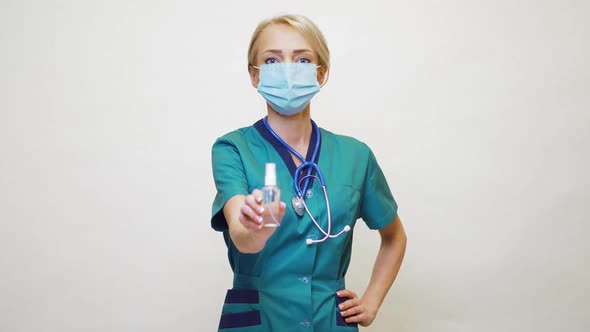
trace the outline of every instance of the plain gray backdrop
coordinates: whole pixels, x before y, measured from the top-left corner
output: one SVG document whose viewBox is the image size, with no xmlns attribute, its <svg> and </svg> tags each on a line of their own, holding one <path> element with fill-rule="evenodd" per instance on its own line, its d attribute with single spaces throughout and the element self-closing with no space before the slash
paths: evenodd
<svg viewBox="0 0 590 332">
<path fill-rule="evenodd" d="M 215 192 L 211 174 L 210 149 L 215 139 L 228 131 L 252 124 L 266 113 L 264 101 L 250 84 L 246 69 L 246 51 L 251 34 L 259 20 L 280 13 L 303 13 L 322 28 L 333 54 L 330 81 L 312 101 L 312 116 L 321 127 L 365 141 L 373 149 L 397 200 L 409 240 L 404 265 L 375 322 L 367 331 L 590 331 L 590 247 L 588 240 L 590 146 L 590 2 L 581 0 L 411 1 L 0 1 L 0 332 L 138 331 L 214 331 L 217 325 L 225 290 L 230 287 L 232 277 L 221 235 L 210 228 L 211 205 Z M 347 285 L 361 294 L 367 284 L 378 245 L 378 234 L 358 223 Z"/>
</svg>

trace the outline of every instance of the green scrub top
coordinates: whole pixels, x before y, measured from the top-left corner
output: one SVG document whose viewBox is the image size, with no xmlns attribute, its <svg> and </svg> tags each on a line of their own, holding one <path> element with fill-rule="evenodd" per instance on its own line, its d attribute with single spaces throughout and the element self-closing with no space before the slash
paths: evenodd
<svg viewBox="0 0 590 332">
<path fill-rule="evenodd" d="M 321 143 L 318 165 L 325 180 L 332 216 L 332 234 L 339 233 L 347 224 L 351 227 L 350 231 L 336 238 L 329 238 L 324 242 L 307 245 L 306 239 L 320 239 L 324 236 L 316 227 L 306 213 L 301 217 L 296 214 L 291 204 L 291 198 L 296 195 L 293 183 L 294 163 L 287 151 L 266 129 L 261 120 L 252 126 L 239 129 L 217 139 L 212 148 L 212 166 L 217 193 L 213 203 L 211 225 L 214 230 L 222 232 L 228 249 L 229 262 L 234 273 L 233 288 L 227 291 L 220 321 L 219 331 L 358 331 L 357 324 L 346 324 L 340 315 L 337 305 L 347 299 L 341 299 L 336 296 L 337 291 L 345 288 L 344 278 L 350 262 L 354 224 L 361 217 L 370 229 L 380 229 L 391 223 L 397 214 L 397 206 L 382 171 L 368 146 L 353 138 L 335 134 L 320 128 Z M 255 189 L 263 188 L 265 167 L 268 162 L 276 163 L 277 183 L 281 191 L 281 200 L 287 204 L 287 209 L 281 224 L 267 242 L 263 250 L 256 254 L 241 254 L 231 240 L 223 211 L 224 204 L 234 195 L 247 195 Z M 306 196 L 306 204 L 322 228 L 327 231 L 327 212 L 323 192 L 318 181 L 314 181 Z M 312 151 L 315 147 L 315 134 L 311 135 L 307 158 L 311 159 Z"/>
</svg>

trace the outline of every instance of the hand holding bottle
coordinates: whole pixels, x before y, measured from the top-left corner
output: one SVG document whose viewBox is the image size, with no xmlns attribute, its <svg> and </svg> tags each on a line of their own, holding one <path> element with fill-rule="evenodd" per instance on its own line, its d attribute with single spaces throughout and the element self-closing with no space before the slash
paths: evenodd
<svg viewBox="0 0 590 332">
<path fill-rule="evenodd" d="M 284 215 L 286 208 L 286 204 L 278 200 L 273 204 L 268 204 L 264 205 L 263 191 L 259 189 L 255 189 L 251 194 L 246 196 L 242 207 L 240 211 L 239 220 L 246 228 L 252 230 L 273 229 L 280 225 L 280 223 Z"/>
<path fill-rule="evenodd" d="M 268 239 L 280 225 L 282 219 L 286 210 L 286 204 L 280 201 L 280 191 L 276 184 L 276 167 L 274 163 L 266 163 L 265 185 L 262 190 L 256 189 L 249 195 L 245 196 L 244 203 L 240 210 L 239 219 L 243 226 L 250 231 L 255 247 L 262 248 Z"/>
<path fill-rule="evenodd" d="M 229 229 L 229 234 L 237 249 L 242 253 L 256 253 L 262 250 L 265 246 L 267 241 L 278 227 L 264 227 L 262 226 L 265 221 L 263 216 L 264 210 L 262 203 L 263 197 L 261 189 L 256 189 L 250 194 L 245 196 L 241 195 L 236 195 L 230 199 L 224 208 L 224 212 L 228 219 Z M 278 205 L 278 211 L 274 211 L 278 216 L 277 221 L 281 222 L 286 210 L 286 206 L 282 201 Z"/>
</svg>

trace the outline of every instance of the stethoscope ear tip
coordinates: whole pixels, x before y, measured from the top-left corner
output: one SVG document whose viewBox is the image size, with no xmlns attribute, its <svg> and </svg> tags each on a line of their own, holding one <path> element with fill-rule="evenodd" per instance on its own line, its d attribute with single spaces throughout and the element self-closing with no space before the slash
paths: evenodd
<svg viewBox="0 0 590 332">
<path fill-rule="evenodd" d="M 308 245 L 312 245 L 314 241 L 311 239 L 306 239 L 306 244 Z"/>
<path fill-rule="evenodd" d="M 351 229 L 349 225 L 346 225 L 343 230 L 345 231 L 343 232 L 347 232 L 351 230 L 349 229 Z"/>
</svg>

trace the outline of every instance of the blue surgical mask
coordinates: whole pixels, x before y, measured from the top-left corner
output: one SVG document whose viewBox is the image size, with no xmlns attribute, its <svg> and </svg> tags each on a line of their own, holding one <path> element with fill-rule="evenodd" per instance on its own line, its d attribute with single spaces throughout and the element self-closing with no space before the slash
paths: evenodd
<svg viewBox="0 0 590 332">
<path fill-rule="evenodd" d="M 259 67 L 254 67 L 260 69 L 258 91 L 266 100 L 276 112 L 286 116 L 290 116 L 301 112 L 308 104 L 313 96 L 320 90 L 320 86 L 317 80 L 317 65 L 310 63 L 278 63 L 274 64 L 264 64 Z"/>
</svg>

